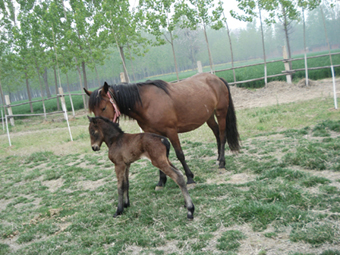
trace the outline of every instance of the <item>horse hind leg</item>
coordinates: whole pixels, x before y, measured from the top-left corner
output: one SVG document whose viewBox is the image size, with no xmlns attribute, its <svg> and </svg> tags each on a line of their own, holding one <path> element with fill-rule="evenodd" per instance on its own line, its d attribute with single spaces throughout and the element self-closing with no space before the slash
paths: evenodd
<svg viewBox="0 0 340 255">
<path fill-rule="evenodd" d="M 221 169 L 225 169 L 225 153 L 226 135 L 226 112 L 222 111 L 223 112 L 217 112 L 217 115 L 216 113 L 218 124 L 219 132 L 220 148 L 218 162 L 219 160 L 219 168 Z"/>
<path fill-rule="evenodd" d="M 159 181 L 156 186 L 155 189 L 157 191 L 158 191 L 162 190 L 165 186 L 167 179 L 166 175 L 160 170 L 159 171 Z"/>
<path fill-rule="evenodd" d="M 221 145 L 219 131 L 219 127 L 216 121 L 215 122 L 214 113 L 208 120 L 207 122 L 206 122 L 209 127 L 213 132 L 215 136 L 217 144 L 218 154 L 217 160 L 221 159 L 220 158 L 221 150 Z"/>
</svg>

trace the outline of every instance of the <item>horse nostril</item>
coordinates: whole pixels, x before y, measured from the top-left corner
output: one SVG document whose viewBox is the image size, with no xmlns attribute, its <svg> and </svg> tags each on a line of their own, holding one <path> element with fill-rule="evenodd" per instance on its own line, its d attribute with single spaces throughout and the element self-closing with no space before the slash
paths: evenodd
<svg viewBox="0 0 340 255">
<path fill-rule="evenodd" d="M 100 149 L 98 145 L 93 145 L 92 148 L 93 151 L 99 151 Z"/>
</svg>

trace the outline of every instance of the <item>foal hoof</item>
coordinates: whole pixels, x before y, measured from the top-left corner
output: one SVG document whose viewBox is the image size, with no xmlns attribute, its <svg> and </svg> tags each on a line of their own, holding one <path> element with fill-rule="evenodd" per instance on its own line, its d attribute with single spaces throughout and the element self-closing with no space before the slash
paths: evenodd
<svg viewBox="0 0 340 255">
<path fill-rule="evenodd" d="M 218 171 L 219 174 L 223 174 L 226 173 L 226 169 L 224 168 L 219 168 Z"/>
<path fill-rule="evenodd" d="M 194 189 L 196 185 L 196 183 L 189 183 L 191 184 L 187 184 L 187 189 L 189 190 L 190 189 Z"/>
<path fill-rule="evenodd" d="M 161 191 L 165 188 L 162 186 L 156 186 L 155 189 L 155 191 Z"/>
</svg>

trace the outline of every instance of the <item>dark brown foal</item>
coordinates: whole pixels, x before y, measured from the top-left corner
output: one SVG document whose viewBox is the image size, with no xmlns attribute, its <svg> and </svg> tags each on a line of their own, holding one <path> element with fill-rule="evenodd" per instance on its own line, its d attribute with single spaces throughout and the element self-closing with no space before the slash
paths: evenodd
<svg viewBox="0 0 340 255">
<path fill-rule="evenodd" d="M 187 216 L 188 219 L 193 219 L 194 209 L 194 205 L 188 192 L 183 175 L 169 160 L 168 155 L 169 155 L 170 145 L 169 141 L 164 137 L 150 133 L 128 134 L 123 132 L 117 123 L 114 123 L 108 119 L 101 117 L 96 117 L 92 118 L 88 117 L 90 122 L 89 127 L 89 131 L 91 139 L 91 145 L 93 150 L 96 151 L 100 150 L 102 143 L 105 142 L 109 149 L 109 158 L 114 164 L 117 178 L 118 194 L 118 206 L 114 217 L 115 217 L 123 213 L 124 207 L 128 207 L 130 205 L 129 198 L 129 170 L 131 163 L 132 163 L 143 157 L 150 159 L 152 164 L 159 169 L 165 174 L 175 181 L 180 188 L 184 197 L 186 207 L 188 211 Z"/>
</svg>

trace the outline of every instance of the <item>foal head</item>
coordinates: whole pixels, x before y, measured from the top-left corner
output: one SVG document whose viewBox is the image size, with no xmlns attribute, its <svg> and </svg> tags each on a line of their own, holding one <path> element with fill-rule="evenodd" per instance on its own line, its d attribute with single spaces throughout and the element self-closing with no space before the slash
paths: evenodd
<svg viewBox="0 0 340 255">
<path fill-rule="evenodd" d="M 92 117 L 92 118 L 88 116 L 89 122 L 89 130 L 91 141 L 91 146 L 94 152 L 95 151 L 99 151 L 103 141 L 107 143 L 113 138 L 119 135 L 124 133 L 120 128 L 118 124 L 111 121 L 110 120 L 103 117 Z"/>
</svg>

